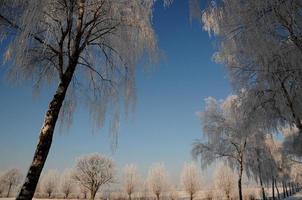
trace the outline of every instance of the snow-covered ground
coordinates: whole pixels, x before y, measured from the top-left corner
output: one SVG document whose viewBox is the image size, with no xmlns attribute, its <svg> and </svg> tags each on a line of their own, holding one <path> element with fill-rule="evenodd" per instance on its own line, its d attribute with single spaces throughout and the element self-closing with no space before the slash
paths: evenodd
<svg viewBox="0 0 302 200">
<path fill-rule="evenodd" d="M 302 191 L 300 192 L 298 192 L 298 193 L 291 197 L 286 198 L 286 200 L 302 200 Z"/>
<path fill-rule="evenodd" d="M 299 192 L 293 196 L 289 197 L 283 200 L 302 200 L 302 191 Z M 16 198 L 0 198 L 0 200 L 13 200 Z M 49 199 L 35 199 L 35 198 L 32 200 L 51 200 Z M 55 199 L 50 199 L 53 200 L 57 200 Z"/>
</svg>

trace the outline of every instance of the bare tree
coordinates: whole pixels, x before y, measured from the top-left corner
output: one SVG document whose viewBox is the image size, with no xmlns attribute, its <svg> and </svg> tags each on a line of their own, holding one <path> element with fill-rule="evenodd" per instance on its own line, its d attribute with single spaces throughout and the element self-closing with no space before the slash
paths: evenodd
<svg viewBox="0 0 302 200">
<path fill-rule="evenodd" d="M 7 192 L 6 197 L 9 197 L 11 193 L 11 191 L 15 188 L 21 183 L 22 177 L 23 177 L 21 172 L 20 171 L 20 170 L 14 168 L 8 171 L 2 175 L 0 182 L 1 186 L 3 184 L 4 186 L 2 187 L 7 187 Z"/>
<path fill-rule="evenodd" d="M 231 200 L 232 198 L 232 194 L 235 190 L 236 182 L 235 178 L 236 176 L 232 170 L 226 165 L 222 165 L 222 164 L 217 168 L 216 168 L 214 180 L 216 189 L 220 194 L 224 194 L 224 195 L 227 200 Z"/>
<path fill-rule="evenodd" d="M 131 164 L 130 165 L 126 165 L 124 169 L 123 181 L 123 185 L 124 189 L 126 192 L 128 196 L 129 200 L 131 200 L 131 195 L 138 189 L 139 183 L 139 178 L 137 168 L 135 165 Z"/>
<path fill-rule="evenodd" d="M 148 179 L 147 177 L 149 187 L 151 192 L 156 195 L 157 200 L 161 199 L 160 198 L 160 195 L 165 191 L 168 185 L 168 179 L 166 170 L 163 164 L 154 164 L 149 170 L 148 175 Z"/>
<path fill-rule="evenodd" d="M 56 191 L 57 193 L 59 181 L 59 175 L 58 171 L 54 170 L 48 170 L 44 176 L 43 176 L 41 184 L 42 184 L 42 189 L 44 193 L 46 193 L 48 198 L 54 197 L 53 196 Z"/>
<path fill-rule="evenodd" d="M 195 193 L 200 189 L 201 185 L 201 180 L 200 169 L 193 163 L 188 164 L 186 163 L 183 168 L 181 175 L 181 182 L 185 190 L 190 196 L 190 200 L 193 200 Z"/>
<path fill-rule="evenodd" d="M 71 193 L 74 192 L 75 188 L 75 183 L 73 177 L 72 179 L 73 173 L 73 171 L 68 169 L 66 170 L 65 170 L 61 176 L 60 183 L 60 191 L 64 194 L 64 198 L 68 198 Z"/>
<path fill-rule="evenodd" d="M 52 143 L 53 135 L 59 114 L 62 119 L 69 124 L 73 121 L 71 113 L 74 109 L 78 99 L 85 105 L 89 105 L 89 110 L 98 127 L 103 125 L 107 109 L 110 105 L 113 116 L 110 130 L 114 136 L 118 128 L 119 112 L 118 104 L 121 95 L 127 106 L 134 102 L 134 83 L 135 69 L 140 58 L 144 57 L 146 61 L 153 61 L 157 59 L 157 44 L 151 21 L 152 9 L 155 1 L 139 1 L 127 0 L 123 1 L 101 0 L 46 0 L 42 3 L 38 0 L 2 0 L 0 6 L 0 35 L 2 43 L 3 60 L 9 61 L 9 75 L 12 81 L 33 80 L 35 89 L 39 89 L 44 83 L 57 84 L 57 89 L 49 104 L 39 136 L 39 141 L 24 183 L 17 199 L 31 199 L 33 195 Z"/>
<path fill-rule="evenodd" d="M 96 194 L 100 188 L 102 186 L 107 185 L 114 182 L 115 170 L 114 162 L 109 158 L 103 155 L 99 154 L 90 154 L 92 155 L 88 155 L 78 158 L 78 160 L 77 160 L 73 177 L 82 187 L 87 188 L 90 192 L 90 198 L 91 200 L 95 199 Z"/>
</svg>

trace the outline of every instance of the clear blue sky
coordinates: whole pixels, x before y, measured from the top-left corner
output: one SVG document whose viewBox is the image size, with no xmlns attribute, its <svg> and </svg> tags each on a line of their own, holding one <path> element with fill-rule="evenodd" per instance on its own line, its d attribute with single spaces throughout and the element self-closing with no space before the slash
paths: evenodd
<svg viewBox="0 0 302 200">
<path fill-rule="evenodd" d="M 135 163 L 144 174 L 153 162 L 163 162 L 172 177 L 177 176 L 184 162 L 192 160 L 190 152 L 194 140 L 200 138 L 202 133 L 200 121 L 195 112 L 202 110 L 204 105 L 203 99 L 210 96 L 220 99 L 225 98 L 231 91 L 225 72 L 222 66 L 215 64 L 212 60 L 214 49 L 213 42 L 197 22 L 190 23 L 187 1 L 176 0 L 170 8 L 164 8 L 157 3 L 154 12 L 153 24 L 158 37 L 160 47 L 166 56 L 157 66 L 147 73 L 140 67 L 137 72 L 137 102 L 135 111 L 130 118 L 121 120 L 118 148 L 113 154 L 110 147 L 110 138 L 106 128 L 93 133 L 87 110 L 80 108 L 76 111 L 73 123 L 68 133 L 61 133 L 56 129 L 52 147 L 46 164 L 46 168 L 62 169 L 73 166 L 75 158 L 84 154 L 97 152 L 112 155 L 119 167 L 129 163 Z M 0 69 L 0 89 L 1 93 L 0 104 L 0 170 L 5 170 L 12 167 L 17 167 L 25 171 L 30 164 L 38 138 L 38 133 L 41 126 L 46 109 L 52 95 L 52 90 L 45 89 L 38 97 L 33 98 L 31 84 L 9 85 L 5 80 L 4 71 Z"/>
</svg>

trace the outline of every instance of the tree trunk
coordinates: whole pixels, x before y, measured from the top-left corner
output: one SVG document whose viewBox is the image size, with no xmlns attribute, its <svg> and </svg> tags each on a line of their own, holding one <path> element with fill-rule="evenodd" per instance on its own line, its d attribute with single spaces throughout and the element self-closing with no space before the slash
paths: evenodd
<svg viewBox="0 0 302 200">
<path fill-rule="evenodd" d="M 284 182 L 282 182 L 283 196 L 283 198 L 286 198 L 286 193 L 285 189 Z"/>
<path fill-rule="evenodd" d="M 53 135 L 58 116 L 64 100 L 66 95 L 67 90 L 73 76 L 75 69 L 76 63 L 72 63 L 67 69 L 61 81 L 58 86 L 55 94 L 49 105 L 48 111 L 46 113 L 43 125 L 40 131 L 39 139 L 34 156 L 32 163 L 29 169 L 24 183 L 16 200 L 27 200 L 32 199 L 39 179 L 41 173 L 47 158 L 52 142 Z"/>
<path fill-rule="evenodd" d="M 243 168 L 243 164 L 241 161 L 240 166 L 240 168 L 238 182 L 238 186 L 239 196 L 239 200 L 243 200 L 242 189 L 242 178 Z"/>
<path fill-rule="evenodd" d="M 12 185 L 13 184 L 9 184 L 7 195 L 6 197 L 8 198 L 10 195 L 10 193 Z"/>
<path fill-rule="evenodd" d="M 131 194 L 132 193 L 128 194 L 128 199 L 131 200 Z"/>
<path fill-rule="evenodd" d="M 272 178 L 272 196 L 273 200 L 275 200 L 275 193 L 274 182 L 274 178 Z"/>
<path fill-rule="evenodd" d="M 262 179 L 261 166 L 260 160 L 259 159 L 259 155 L 260 157 L 258 150 L 257 153 L 257 159 L 258 167 L 259 179 L 261 187 L 262 192 L 262 196 L 263 200 L 266 200 L 265 192 Z"/>
<path fill-rule="evenodd" d="M 228 191 L 226 194 L 227 200 L 231 200 L 230 195 L 230 193 Z"/>
<path fill-rule="evenodd" d="M 262 195 L 263 200 L 266 200 L 266 197 L 264 187 L 263 185 L 262 178 L 258 178 L 260 179 L 260 183 L 261 187 Z"/>
<path fill-rule="evenodd" d="M 277 192 L 278 198 L 279 200 L 280 198 L 280 193 L 278 187 L 278 185 L 276 179 L 274 180 L 275 184 L 275 187 Z"/>
<path fill-rule="evenodd" d="M 193 200 L 193 194 L 191 192 L 190 196 L 190 200 Z"/>
<path fill-rule="evenodd" d="M 289 196 L 288 188 L 286 183 L 284 183 L 285 187 L 286 195 L 288 198 Z"/>
<path fill-rule="evenodd" d="M 156 194 L 157 200 L 161 199 L 160 198 L 160 194 L 158 193 Z"/>
<path fill-rule="evenodd" d="M 94 200 L 97 192 L 97 190 L 91 190 L 90 200 Z"/>
</svg>

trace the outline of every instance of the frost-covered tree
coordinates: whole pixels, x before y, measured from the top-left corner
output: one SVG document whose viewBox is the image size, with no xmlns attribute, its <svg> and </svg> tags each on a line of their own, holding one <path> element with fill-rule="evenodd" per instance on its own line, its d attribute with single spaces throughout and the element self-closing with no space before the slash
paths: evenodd
<svg viewBox="0 0 302 200">
<path fill-rule="evenodd" d="M 89 190 L 85 187 L 81 185 L 80 186 L 80 194 L 82 195 L 83 199 L 87 199 L 88 197 Z"/>
<path fill-rule="evenodd" d="M 200 189 L 201 185 L 201 178 L 200 169 L 193 163 L 186 163 L 183 168 L 181 174 L 181 183 L 185 191 L 189 194 L 190 198 L 190 200 L 193 200 L 195 193 Z"/>
<path fill-rule="evenodd" d="M 300 186 L 302 179 L 302 165 L 297 163 L 295 164 L 291 167 L 290 177 L 291 177 L 292 184 L 292 188 L 293 192 L 297 192 L 299 190 L 296 188 L 300 187 Z"/>
<path fill-rule="evenodd" d="M 4 182 L 1 180 L 0 181 L 0 197 L 3 197 L 4 192 L 6 187 L 5 186 Z"/>
<path fill-rule="evenodd" d="M 75 191 L 75 182 L 73 178 L 73 171 L 69 169 L 66 169 L 61 176 L 60 181 L 60 191 L 64 194 L 64 198 L 68 198 L 71 193 Z"/>
<path fill-rule="evenodd" d="M 265 185 L 268 185 L 269 183 L 274 181 L 274 177 L 276 177 L 277 173 L 277 165 L 271 153 L 266 141 L 271 138 L 267 138 L 265 137 L 267 136 L 260 131 L 256 134 L 249 140 L 250 144 L 247 150 L 248 151 L 247 158 L 247 166 L 249 173 L 250 171 L 249 177 L 254 179 L 256 182 L 260 184 L 261 188 L 262 195 L 262 199 L 266 199 L 265 188 L 264 190 Z"/>
<path fill-rule="evenodd" d="M 148 180 L 148 184 L 151 192 L 155 195 L 157 200 L 159 200 L 163 192 L 167 189 L 168 183 L 168 177 L 167 172 L 163 164 L 154 164 L 149 170 L 147 180 Z"/>
<path fill-rule="evenodd" d="M 107 185 L 114 182 L 115 172 L 115 165 L 111 158 L 105 156 L 100 154 L 89 154 L 91 155 L 86 155 L 81 157 L 77 159 L 75 169 L 73 176 L 74 180 L 78 182 L 78 184 L 85 188 L 87 188 L 90 192 L 90 199 L 93 200 L 95 199 L 96 194 L 99 190 L 101 186 Z"/>
<path fill-rule="evenodd" d="M 149 185 L 148 180 L 145 180 L 140 186 L 139 190 L 140 192 L 140 198 L 144 200 L 147 199 L 148 199 L 150 191 L 150 189 Z"/>
<path fill-rule="evenodd" d="M 232 95 L 227 97 L 224 101 L 220 102 L 211 97 L 206 99 L 206 103 L 205 110 L 200 114 L 203 125 L 204 140 L 195 142 L 192 153 L 195 158 L 201 156 L 201 161 L 205 166 L 219 159 L 223 159 L 230 167 L 237 170 L 238 174 L 238 183 L 239 199 L 242 200 L 242 176 L 247 163 L 247 150 L 250 144 L 249 141 L 256 130 L 255 123 L 254 125 L 255 119 L 246 114 L 241 102 L 241 98 L 237 95 Z"/>
<path fill-rule="evenodd" d="M 272 152 L 273 157 L 275 161 L 277 167 L 277 171 L 276 182 L 275 184 L 278 195 L 279 197 L 280 195 L 278 189 L 278 185 L 282 188 L 283 192 L 283 198 L 286 198 L 284 197 L 289 196 L 288 188 L 291 177 L 290 177 L 292 165 L 294 164 L 294 162 L 288 158 L 288 157 L 283 151 L 281 142 L 273 141 L 272 138 L 269 142 L 268 146 Z"/>
<path fill-rule="evenodd" d="M 302 4 L 300 0 L 255 0 L 251 1 L 231 0 L 219 1 L 221 0 L 214 0 L 201 12 L 194 10 L 193 14 L 201 17 L 204 29 L 215 35 L 218 42 L 218 51 L 215 55 L 216 61 L 222 63 L 226 66 L 231 81 L 236 91 L 244 87 L 247 92 L 247 97 L 244 102 L 247 112 L 257 111 L 257 115 L 263 117 L 263 126 L 274 132 L 278 128 L 286 125 L 298 127 L 300 133 L 297 137 L 302 137 L 302 94 L 301 90 L 302 81 L 301 77 L 302 71 Z"/>
<path fill-rule="evenodd" d="M 1 176 L 0 181 L 0 187 L 3 188 L 2 193 L 6 187 L 7 189 L 6 197 L 10 197 L 11 193 L 11 191 L 17 187 L 21 182 L 23 177 L 21 172 L 20 171 L 20 170 L 14 168 L 9 170 Z"/>
<path fill-rule="evenodd" d="M 168 194 L 168 199 L 171 200 L 178 200 L 179 198 L 179 194 L 177 188 L 174 184 L 170 184 Z"/>
<path fill-rule="evenodd" d="M 280 141 L 277 141 L 272 137 L 266 139 L 266 146 L 268 150 L 274 161 L 275 165 L 274 170 L 272 170 L 272 173 L 273 177 L 272 177 L 277 194 L 279 199 L 281 198 L 279 189 L 281 183 L 283 186 L 284 176 L 284 170 L 287 170 L 283 168 L 285 167 L 286 168 L 288 167 L 284 164 L 286 163 L 284 159 L 286 157 L 284 157 L 282 145 Z"/>
<path fill-rule="evenodd" d="M 135 69 L 141 58 L 148 63 L 157 59 L 157 44 L 151 20 L 153 6 L 155 1 L 144 0 L 140 1 L 126 0 L 121 1 L 103 0 L 46 0 L 42 3 L 38 0 L 1 0 L 0 7 L 0 34 L 2 61 L 6 61 L 5 66 L 9 67 L 8 72 L 11 81 L 31 80 L 35 89 L 39 89 L 46 84 L 57 85 L 56 89 L 47 109 L 34 156 L 23 186 L 17 199 L 31 199 L 33 195 L 51 145 L 54 131 L 59 115 L 64 122 L 68 124 L 72 123 L 72 113 L 79 102 L 87 106 L 97 126 L 102 126 L 105 118 L 106 111 L 110 110 L 112 118 L 110 128 L 114 136 L 119 126 L 119 110 L 118 106 L 120 97 L 125 101 L 126 107 L 134 102 L 134 81 Z"/>
<path fill-rule="evenodd" d="M 60 181 L 60 177 L 58 171 L 56 170 L 48 170 L 44 176 L 43 177 L 41 182 L 42 190 L 45 194 L 46 193 L 48 198 L 54 197 L 53 196 L 56 191 L 57 192 Z"/>
<path fill-rule="evenodd" d="M 231 168 L 230 168 L 226 165 L 221 165 L 217 167 L 215 172 L 214 179 L 215 188 L 221 195 L 222 193 L 225 199 L 230 200 L 232 199 L 232 194 L 234 193 L 236 186 L 236 178 L 235 180 L 236 175 L 234 173 Z"/>
<path fill-rule="evenodd" d="M 137 191 L 139 184 L 139 177 L 138 173 L 137 168 L 135 165 L 131 164 L 130 165 L 126 165 L 124 168 L 123 175 L 123 187 L 128 196 L 128 199 L 131 200 L 131 195 L 136 191 Z"/>
</svg>

